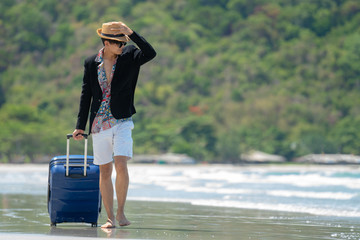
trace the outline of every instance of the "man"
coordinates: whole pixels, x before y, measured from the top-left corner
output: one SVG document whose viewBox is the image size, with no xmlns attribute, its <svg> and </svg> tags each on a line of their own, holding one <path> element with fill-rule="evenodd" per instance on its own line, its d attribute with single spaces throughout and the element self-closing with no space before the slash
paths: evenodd
<svg viewBox="0 0 360 240">
<path fill-rule="evenodd" d="M 114 228 L 116 219 L 120 226 L 126 226 L 130 224 L 124 213 L 124 207 L 126 199 L 129 181 L 127 165 L 127 161 L 132 158 L 132 140 L 131 131 L 134 127 L 131 116 L 136 113 L 134 105 L 134 94 L 140 68 L 141 65 L 151 60 L 156 56 L 156 52 L 146 40 L 122 22 L 110 22 L 102 24 L 102 28 L 97 30 L 97 33 L 102 39 L 104 46 L 96 55 L 90 57 L 85 60 L 83 81 L 78 118 L 76 128 L 73 133 L 74 140 L 79 140 L 83 138 L 81 134 L 84 133 L 90 109 L 90 117 L 89 134 L 92 133 L 93 141 L 94 163 L 100 166 L 100 189 L 104 206 L 108 216 L 108 220 L 101 228 Z M 118 205 L 117 213 L 114 216 L 113 205 L 113 201 L 114 197 L 113 186 L 111 177 L 113 168 L 113 160 L 115 166 L 116 174 L 115 187 Z M 139 48 L 132 45 L 125 46 L 131 39 Z"/>
</svg>

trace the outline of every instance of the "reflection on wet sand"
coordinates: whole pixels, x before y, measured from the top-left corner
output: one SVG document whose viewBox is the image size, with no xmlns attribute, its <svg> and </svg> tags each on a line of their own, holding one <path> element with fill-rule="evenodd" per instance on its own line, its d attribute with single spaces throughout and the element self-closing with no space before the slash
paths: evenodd
<svg viewBox="0 0 360 240">
<path fill-rule="evenodd" d="M 106 233 L 106 237 L 109 238 L 119 238 L 123 239 L 129 236 L 130 232 L 126 230 L 119 229 L 113 228 L 100 228 L 102 232 Z"/>
<path fill-rule="evenodd" d="M 59 223 L 59 226 L 57 227 L 50 227 L 49 235 L 63 236 L 82 237 L 98 237 L 98 229 L 96 228 L 91 227 L 87 227 L 83 224 L 77 226 L 73 226 L 69 225 L 67 227 L 65 223 L 62 227 Z"/>
</svg>

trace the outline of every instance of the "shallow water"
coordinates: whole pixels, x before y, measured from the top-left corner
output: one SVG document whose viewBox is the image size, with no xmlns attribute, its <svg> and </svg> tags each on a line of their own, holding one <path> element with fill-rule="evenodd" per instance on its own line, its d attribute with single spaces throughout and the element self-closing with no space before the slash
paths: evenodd
<svg viewBox="0 0 360 240">
<path fill-rule="evenodd" d="M 0 239 L 61 239 L 67 236 L 97 238 L 146 239 L 311 239 L 360 239 L 360 203 L 359 199 L 360 179 L 359 169 L 355 167 L 302 166 L 298 167 L 274 166 L 252 166 L 242 167 L 220 166 L 177 166 L 129 165 L 129 171 L 131 180 L 128 201 L 126 207 L 127 217 L 133 222 L 129 227 L 117 228 L 106 232 L 99 228 L 91 228 L 89 224 L 60 224 L 55 228 L 50 228 L 46 197 L 48 165 L 0 165 Z M 106 222 L 106 214 L 102 213 L 99 220 L 99 224 Z"/>
</svg>

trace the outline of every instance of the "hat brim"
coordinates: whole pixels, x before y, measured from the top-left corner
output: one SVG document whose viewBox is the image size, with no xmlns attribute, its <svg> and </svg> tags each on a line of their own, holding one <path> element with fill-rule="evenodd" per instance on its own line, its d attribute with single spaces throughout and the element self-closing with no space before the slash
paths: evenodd
<svg viewBox="0 0 360 240">
<path fill-rule="evenodd" d="M 97 32 L 98 36 L 104 39 L 115 40 L 115 41 L 128 42 L 130 41 L 130 38 L 126 35 L 124 33 L 124 36 L 118 37 L 112 37 L 106 36 L 102 34 L 102 29 L 100 28 L 96 30 L 98 31 Z"/>
</svg>

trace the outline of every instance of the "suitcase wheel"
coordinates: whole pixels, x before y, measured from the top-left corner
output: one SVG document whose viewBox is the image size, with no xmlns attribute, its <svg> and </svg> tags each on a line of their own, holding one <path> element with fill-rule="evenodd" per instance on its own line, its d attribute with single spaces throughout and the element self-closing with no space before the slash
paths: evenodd
<svg viewBox="0 0 360 240">
<path fill-rule="evenodd" d="M 91 223 L 91 227 L 97 227 L 97 223 Z"/>
<path fill-rule="evenodd" d="M 53 222 L 49 225 L 52 227 L 56 227 L 56 223 L 53 223 Z"/>
</svg>

